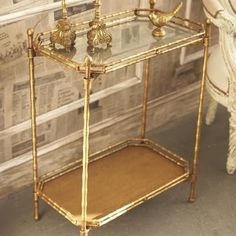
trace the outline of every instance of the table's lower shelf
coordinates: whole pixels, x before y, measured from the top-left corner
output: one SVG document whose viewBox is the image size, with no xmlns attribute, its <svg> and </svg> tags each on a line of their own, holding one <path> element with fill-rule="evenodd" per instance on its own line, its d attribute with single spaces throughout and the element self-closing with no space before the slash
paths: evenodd
<svg viewBox="0 0 236 236">
<path fill-rule="evenodd" d="M 185 180 L 189 177 L 189 172 L 188 163 L 184 160 L 176 155 L 148 140 L 132 140 L 115 146 L 96 154 L 91 157 L 95 159 L 89 163 L 88 207 L 88 226 L 93 227 L 100 226 L 117 217 L 145 201 L 155 196 L 173 186 Z M 80 225 L 81 217 L 81 194 L 82 172 L 81 164 L 78 163 L 57 173 L 56 172 L 46 177 L 41 180 L 38 195 L 55 209 L 76 225 Z"/>
</svg>

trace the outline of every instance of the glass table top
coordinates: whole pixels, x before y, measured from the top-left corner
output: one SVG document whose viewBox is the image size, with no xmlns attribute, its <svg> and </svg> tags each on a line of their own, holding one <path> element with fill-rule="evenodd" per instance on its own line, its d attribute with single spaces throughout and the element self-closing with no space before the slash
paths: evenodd
<svg viewBox="0 0 236 236">
<path fill-rule="evenodd" d="M 113 41 L 112 42 L 112 47 L 107 47 L 104 45 L 98 48 L 92 53 L 87 44 L 87 36 L 86 32 L 78 32 L 77 35 L 75 47 L 70 53 L 66 53 L 59 45 L 56 45 L 56 49 L 50 46 L 49 40 L 45 40 L 41 47 L 43 49 L 50 53 L 53 58 L 57 60 L 57 56 L 61 57 L 61 55 L 81 66 L 86 56 L 90 56 L 93 60 L 93 65 L 104 67 L 110 67 L 120 63 L 123 65 L 125 60 L 129 64 L 144 60 L 157 54 L 157 50 L 163 48 L 170 48 L 174 45 L 180 45 L 197 39 L 201 40 L 205 32 L 198 32 L 195 30 L 172 23 L 169 24 L 163 28 L 166 32 L 166 36 L 159 38 L 152 36 L 152 32 L 155 28 L 147 18 L 143 18 L 133 17 L 133 19 L 122 23 L 107 27 L 108 32 L 112 34 Z"/>
</svg>

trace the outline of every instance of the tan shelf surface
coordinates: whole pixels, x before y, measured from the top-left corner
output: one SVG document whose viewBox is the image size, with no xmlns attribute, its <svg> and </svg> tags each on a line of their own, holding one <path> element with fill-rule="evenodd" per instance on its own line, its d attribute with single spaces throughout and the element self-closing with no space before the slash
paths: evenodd
<svg viewBox="0 0 236 236">
<path fill-rule="evenodd" d="M 169 152 L 167 157 L 165 151 L 159 151 L 151 145 L 147 144 L 127 145 L 110 154 L 104 156 L 100 159 L 93 161 L 89 164 L 88 206 L 88 215 L 87 222 L 90 227 L 100 226 L 124 213 L 148 199 L 157 195 L 167 189 L 187 179 L 189 175 L 188 164 L 181 158 L 178 163 L 178 157 L 174 156 L 173 161 Z M 41 182 L 41 189 L 39 195 L 54 208 L 76 225 L 80 225 L 81 217 L 81 196 L 82 168 L 78 166 L 64 172 L 64 174 L 57 174 Z"/>
</svg>

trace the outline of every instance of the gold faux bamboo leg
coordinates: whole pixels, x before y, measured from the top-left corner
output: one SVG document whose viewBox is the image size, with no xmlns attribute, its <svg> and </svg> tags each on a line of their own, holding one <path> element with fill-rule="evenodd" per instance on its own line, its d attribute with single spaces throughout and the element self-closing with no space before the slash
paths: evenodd
<svg viewBox="0 0 236 236">
<path fill-rule="evenodd" d="M 81 229 L 80 234 L 80 236 L 88 236 L 89 230 L 83 231 Z"/>
<path fill-rule="evenodd" d="M 141 134 L 141 138 L 144 139 L 145 137 L 146 131 L 147 115 L 148 97 L 148 88 L 150 73 L 150 59 L 148 59 L 145 61 L 144 78 L 144 91 L 143 104 L 142 119 Z"/>
<path fill-rule="evenodd" d="M 32 136 L 32 146 L 33 166 L 33 173 L 34 193 L 34 219 L 37 220 L 39 219 L 39 210 L 38 193 L 37 195 L 38 187 L 38 172 L 37 151 L 37 140 L 36 119 L 36 109 L 35 104 L 36 100 L 35 93 L 35 87 L 34 66 L 34 54 L 35 54 L 33 46 L 33 35 L 34 33 L 32 29 L 28 29 L 27 33 L 28 35 L 28 49 L 29 69 L 29 74 L 30 90 L 31 110 L 31 116 Z"/>
<path fill-rule="evenodd" d="M 199 151 L 200 137 L 201 135 L 202 121 L 203 105 L 205 92 L 205 88 L 206 74 L 208 57 L 209 47 L 210 27 L 210 22 L 211 21 L 207 20 L 206 25 L 206 34 L 204 40 L 204 59 L 202 77 L 201 85 L 201 89 L 199 103 L 198 116 L 197 125 L 196 136 L 194 154 L 191 177 L 191 189 L 189 198 L 189 202 L 194 202 L 196 198 L 196 191 L 197 171 L 198 165 Z"/>
<path fill-rule="evenodd" d="M 89 148 L 89 129 L 90 109 L 89 105 L 90 103 L 91 79 L 91 74 L 90 70 L 91 66 L 91 59 L 88 57 L 86 57 L 85 62 L 86 70 L 86 74 L 84 80 L 84 88 L 85 92 L 84 101 L 84 119 L 83 140 L 83 162 L 82 183 L 82 204 L 81 202 L 82 210 L 82 218 L 80 236 L 88 236 L 87 219 L 87 205 L 88 185 L 88 168 Z"/>
</svg>

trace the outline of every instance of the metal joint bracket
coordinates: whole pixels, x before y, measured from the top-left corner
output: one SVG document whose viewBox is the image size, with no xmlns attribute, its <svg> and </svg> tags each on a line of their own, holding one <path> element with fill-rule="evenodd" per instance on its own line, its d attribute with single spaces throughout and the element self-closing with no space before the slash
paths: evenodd
<svg viewBox="0 0 236 236">
<path fill-rule="evenodd" d="M 28 58 L 34 58 L 36 54 L 34 50 L 35 49 L 29 48 L 28 49 Z"/>
<path fill-rule="evenodd" d="M 157 49 L 155 53 L 157 54 L 157 55 L 161 53 L 161 50 L 159 49 Z"/>
<path fill-rule="evenodd" d="M 210 40 L 209 36 L 205 36 L 207 37 L 204 37 L 203 42 L 204 46 L 207 47 L 209 45 L 210 41 Z"/>
</svg>

